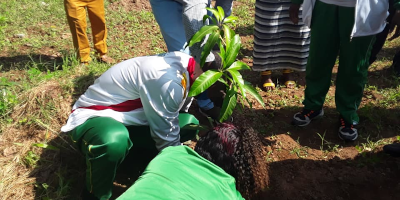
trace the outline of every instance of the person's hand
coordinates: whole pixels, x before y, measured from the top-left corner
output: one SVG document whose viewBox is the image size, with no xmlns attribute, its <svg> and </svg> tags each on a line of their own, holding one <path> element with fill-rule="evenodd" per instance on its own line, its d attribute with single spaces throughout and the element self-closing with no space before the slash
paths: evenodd
<svg viewBox="0 0 400 200">
<path fill-rule="evenodd" d="M 396 29 L 393 35 L 389 40 L 390 41 L 400 36 L 400 12 L 395 11 L 397 12 L 396 13 L 393 17 L 390 23 L 389 33 L 391 33 Z"/>
<path fill-rule="evenodd" d="M 297 25 L 299 21 L 299 16 L 298 18 L 299 14 L 300 4 L 296 4 L 292 3 L 290 6 L 289 11 L 289 16 L 292 22 L 296 25 Z"/>
</svg>

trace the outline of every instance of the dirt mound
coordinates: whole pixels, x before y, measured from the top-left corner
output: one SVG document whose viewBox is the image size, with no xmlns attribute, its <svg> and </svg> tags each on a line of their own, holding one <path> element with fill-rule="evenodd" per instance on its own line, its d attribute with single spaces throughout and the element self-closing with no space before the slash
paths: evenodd
<svg viewBox="0 0 400 200">
<path fill-rule="evenodd" d="M 137 10 L 135 11 L 145 10 L 149 11 L 151 10 L 151 6 L 149 0 L 113 0 L 109 7 L 112 10 L 117 10 L 121 8 L 125 9 L 125 11 L 130 11 Z"/>
</svg>

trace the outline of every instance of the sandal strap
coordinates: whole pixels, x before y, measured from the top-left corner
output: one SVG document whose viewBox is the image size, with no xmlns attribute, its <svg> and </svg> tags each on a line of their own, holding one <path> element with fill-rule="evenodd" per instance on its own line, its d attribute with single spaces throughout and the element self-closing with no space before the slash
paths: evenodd
<svg viewBox="0 0 400 200">
<path fill-rule="evenodd" d="M 273 83 L 265 83 L 264 82 L 263 87 L 274 87 L 275 89 L 275 84 Z"/>
<path fill-rule="evenodd" d="M 291 85 L 295 85 L 295 81 L 286 81 L 285 84 L 286 86 Z"/>
</svg>

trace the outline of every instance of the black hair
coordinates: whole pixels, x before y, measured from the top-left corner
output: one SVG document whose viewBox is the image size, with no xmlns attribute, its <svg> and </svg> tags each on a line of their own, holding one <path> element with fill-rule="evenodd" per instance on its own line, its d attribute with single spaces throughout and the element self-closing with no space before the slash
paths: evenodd
<svg viewBox="0 0 400 200">
<path fill-rule="evenodd" d="M 205 136 L 200 138 L 196 145 L 195 150 L 197 153 L 223 169 L 236 179 L 236 187 L 245 199 L 251 199 L 268 186 L 268 173 L 263 149 L 256 133 L 252 128 L 238 128 L 234 125 L 230 123 L 222 123 L 217 125 L 214 129 L 208 132 Z"/>
</svg>

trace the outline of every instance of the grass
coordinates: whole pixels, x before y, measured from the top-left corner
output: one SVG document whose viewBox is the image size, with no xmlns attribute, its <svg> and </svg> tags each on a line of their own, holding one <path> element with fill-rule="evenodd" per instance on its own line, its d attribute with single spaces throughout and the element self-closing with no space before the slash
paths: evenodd
<svg viewBox="0 0 400 200">
<path fill-rule="evenodd" d="M 94 61 L 87 66 L 81 66 L 73 52 L 72 41 L 66 19 L 63 2 L 58 0 L 21 0 L 17 1 L 5 0 L 0 2 L 0 152 L 7 156 L 0 157 L 0 199 L 76 199 L 83 184 L 84 164 L 67 136 L 59 133 L 60 127 L 65 123 L 73 103 L 97 77 L 111 66 Z M 346 148 L 357 151 L 359 155 L 379 150 L 382 146 L 393 141 L 400 141 L 400 85 L 400 79 L 392 76 L 389 67 L 396 48 L 400 43 L 400 39 L 386 43 L 377 61 L 371 66 L 368 84 L 365 88 L 364 96 L 359 112 L 362 119 L 360 126 L 360 140 L 354 145 L 343 144 L 336 140 L 336 127 L 325 132 L 313 130 L 294 128 L 289 124 L 291 116 L 302 107 L 304 85 L 298 84 L 294 90 L 288 90 L 278 84 L 276 90 L 262 93 L 268 110 L 248 109 L 241 113 L 242 117 L 260 132 L 260 137 L 268 141 L 270 149 L 267 153 L 266 162 L 272 163 L 284 159 L 304 158 L 318 160 L 327 160 L 335 156 L 341 157 L 340 151 Z M 120 4 L 123 0 L 117 0 L 112 3 L 105 1 L 108 35 L 109 55 L 119 61 L 138 56 L 156 54 L 167 50 L 150 9 L 131 9 Z M 232 13 L 240 18 L 235 31 L 241 35 L 243 46 L 239 59 L 252 60 L 252 51 L 254 20 L 254 0 L 237 0 Z M 336 112 L 334 108 L 334 93 L 327 95 L 326 106 L 327 116 L 322 120 L 336 120 Z M 246 72 L 245 78 L 257 85 L 258 73 Z M 17 34 L 25 34 L 22 38 L 16 37 Z M 332 91 L 335 84 L 332 80 Z"/>
</svg>

